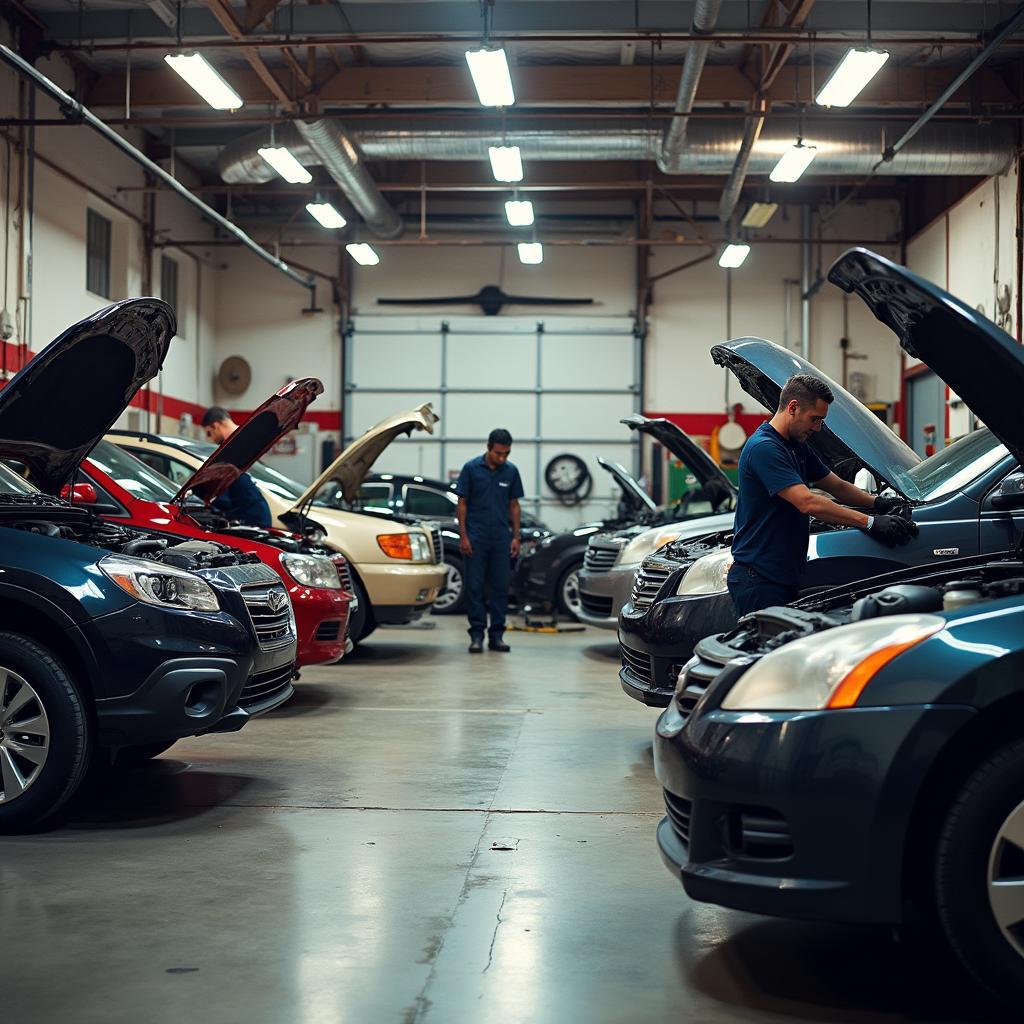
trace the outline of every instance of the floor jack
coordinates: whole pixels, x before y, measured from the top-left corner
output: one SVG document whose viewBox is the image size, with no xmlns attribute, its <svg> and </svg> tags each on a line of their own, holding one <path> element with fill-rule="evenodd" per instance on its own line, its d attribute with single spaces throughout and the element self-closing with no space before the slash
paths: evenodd
<svg viewBox="0 0 1024 1024">
<path fill-rule="evenodd" d="M 531 633 L 554 634 L 580 632 L 586 628 L 582 624 L 559 625 L 557 608 L 551 602 L 545 602 L 540 606 L 535 606 L 528 604 L 523 605 L 520 609 L 523 621 L 521 625 L 514 624 L 506 627 L 513 631 Z"/>
</svg>

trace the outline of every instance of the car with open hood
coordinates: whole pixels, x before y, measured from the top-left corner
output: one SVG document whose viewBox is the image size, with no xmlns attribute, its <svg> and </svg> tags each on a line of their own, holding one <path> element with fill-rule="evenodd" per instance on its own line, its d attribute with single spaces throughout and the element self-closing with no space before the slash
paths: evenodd
<svg viewBox="0 0 1024 1024">
<path fill-rule="evenodd" d="M 44 825 L 65 807 L 96 757 L 151 757 L 182 737 L 241 728 L 252 716 L 274 709 L 290 697 L 296 641 L 290 602 L 279 577 L 254 556 L 227 544 L 167 536 L 162 532 L 104 520 L 87 504 L 62 498 L 80 463 L 141 388 L 159 372 L 176 328 L 173 310 L 159 299 L 142 298 L 116 303 L 71 326 L 12 378 L 0 394 L 0 697 L 0 831 L 17 831 Z M 88 403 L 59 403 L 54 397 L 73 393 L 92 380 Z M 8 459 L 34 476 L 38 487 L 6 464 Z"/>
<path fill-rule="evenodd" d="M 913 518 L 918 534 L 906 545 L 890 548 L 858 529 L 813 524 L 801 592 L 813 591 L 914 566 L 929 567 L 964 556 L 1005 552 L 1024 523 L 1022 512 L 996 512 L 990 498 L 1019 462 L 1021 451 L 1007 427 L 1015 420 L 1016 389 L 1024 380 L 1006 358 L 1020 347 L 997 326 L 938 287 L 868 250 L 854 249 L 842 256 L 830 271 L 829 280 L 863 298 L 881 322 L 892 328 L 904 350 L 923 359 L 987 424 L 923 461 L 850 394 L 796 354 L 761 339 L 743 339 L 714 347 L 713 358 L 736 374 L 745 390 L 772 410 L 787 377 L 805 371 L 825 379 L 836 394 L 823 430 L 809 441 L 831 468 L 847 478 L 863 467 L 906 502 L 902 514 Z M 621 684 L 626 693 L 652 706 L 668 706 L 680 671 L 700 638 L 730 628 L 737 621 L 725 580 L 731 561 L 728 533 L 672 545 L 646 560 L 639 570 L 631 599 L 620 615 Z"/>
<path fill-rule="evenodd" d="M 669 420 L 633 415 L 622 420 L 630 429 L 653 438 L 683 466 L 692 482 L 680 501 L 659 511 L 636 481 L 632 481 L 636 491 L 650 502 L 650 510 L 637 521 L 593 533 L 589 538 L 579 579 L 580 611 L 577 617 L 586 624 L 605 629 L 616 629 L 619 611 L 629 598 L 636 570 L 645 557 L 670 543 L 717 530 L 730 529 L 733 523 L 736 495 L 735 485 L 701 446 Z"/>
<path fill-rule="evenodd" d="M 440 528 L 397 513 L 387 518 L 358 509 L 358 491 L 376 460 L 397 437 L 417 431 L 432 432 L 437 419 L 429 404 L 384 419 L 354 440 L 308 488 L 256 460 L 249 467 L 250 474 L 268 503 L 276 526 L 301 533 L 312 530 L 324 545 L 345 556 L 351 576 L 355 598 L 348 634 L 355 643 L 367 637 L 378 625 L 410 623 L 429 610 L 445 582 Z M 113 430 L 107 437 L 176 483 L 188 479 L 211 453 L 212 446 L 188 437 Z M 321 504 L 320 496 L 340 494 L 344 507 Z"/>
</svg>

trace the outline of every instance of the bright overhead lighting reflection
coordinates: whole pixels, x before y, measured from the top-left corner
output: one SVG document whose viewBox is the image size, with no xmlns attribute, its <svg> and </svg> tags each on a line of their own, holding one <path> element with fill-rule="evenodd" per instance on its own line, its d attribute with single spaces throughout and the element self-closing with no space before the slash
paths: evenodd
<svg viewBox="0 0 1024 1024">
<path fill-rule="evenodd" d="M 523 179 L 523 169 L 520 148 L 516 146 L 503 146 L 497 147 L 491 146 L 488 151 L 494 177 L 497 181 L 510 182 L 517 182 Z"/>
<path fill-rule="evenodd" d="M 511 226 L 531 226 L 534 222 L 534 211 L 532 201 L 528 200 L 522 201 L 511 200 L 505 202 L 505 209 L 508 222 Z"/>
<path fill-rule="evenodd" d="M 518 244 L 518 253 L 521 263 L 528 265 L 537 265 L 543 263 L 543 247 L 541 243 L 537 242 L 522 242 Z"/>
<path fill-rule="evenodd" d="M 832 72 L 817 95 L 816 102 L 823 106 L 846 107 L 870 82 L 890 57 L 887 51 L 868 48 L 851 48 Z"/>
<path fill-rule="evenodd" d="M 341 213 L 330 203 L 310 203 L 305 206 L 307 210 L 324 228 L 334 229 L 346 227 L 347 222 Z"/>
<path fill-rule="evenodd" d="M 728 269 L 735 269 L 741 266 L 746 259 L 750 251 L 750 245 L 743 243 L 728 243 L 719 257 L 719 266 Z"/>
<path fill-rule="evenodd" d="M 480 102 L 483 106 L 500 107 L 513 105 L 515 98 L 505 49 L 482 49 L 466 51 L 466 57 L 469 68 Z"/>
<path fill-rule="evenodd" d="M 367 243 L 351 243 L 346 245 L 346 250 L 353 259 L 362 266 L 371 266 L 379 264 L 380 258 L 372 246 Z"/>
<path fill-rule="evenodd" d="M 203 56 L 197 53 L 187 54 L 165 55 L 165 62 L 181 77 L 212 107 L 219 110 L 234 110 L 243 107 L 243 100 L 218 72 L 213 68 Z"/>
<path fill-rule="evenodd" d="M 765 227 L 777 211 L 779 204 L 770 202 L 753 202 L 742 219 L 741 226 L 749 228 L 761 228 Z"/>
<path fill-rule="evenodd" d="M 284 147 L 266 147 L 258 149 L 259 155 L 286 181 L 293 184 L 304 184 L 312 181 L 312 174 Z"/>
<path fill-rule="evenodd" d="M 797 181 L 817 155 L 817 148 L 812 145 L 805 145 L 802 141 L 795 144 L 785 151 L 770 174 L 770 179 L 775 182 L 791 183 Z"/>
</svg>

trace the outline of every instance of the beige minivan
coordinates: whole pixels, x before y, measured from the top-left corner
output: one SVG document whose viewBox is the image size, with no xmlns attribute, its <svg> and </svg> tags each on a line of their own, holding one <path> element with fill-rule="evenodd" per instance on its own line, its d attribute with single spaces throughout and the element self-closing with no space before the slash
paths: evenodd
<svg viewBox="0 0 1024 1024">
<path fill-rule="evenodd" d="M 349 563 L 359 607 L 349 617 L 349 636 L 356 643 L 368 636 L 379 624 L 407 624 L 427 612 L 445 583 L 446 572 L 441 553 L 441 537 L 437 527 L 392 521 L 375 512 L 345 511 L 316 504 L 318 493 L 341 491 L 347 501 L 354 502 L 360 486 L 381 454 L 399 435 L 419 430 L 431 433 L 438 418 L 429 404 L 384 419 L 351 443 L 310 487 L 305 487 L 265 464 L 257 461 L 248 472 L 267 500 L 275 525 L 292 531 L 319 528 L 325 535 L 322 542 L 344 554 Z M 189 479 L 217 446 L 185 436 L 148 434 L 126 431 L 111 431 L 106 437 L 179 485 Z"/>
</svg>

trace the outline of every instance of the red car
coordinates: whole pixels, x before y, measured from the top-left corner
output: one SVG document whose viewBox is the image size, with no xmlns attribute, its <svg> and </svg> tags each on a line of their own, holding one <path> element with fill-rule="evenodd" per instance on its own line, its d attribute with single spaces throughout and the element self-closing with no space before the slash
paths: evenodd
<svg viewBox="0 0 1024 1024">
<path fill-rule="evenodd" d="M 347 619 L 352 598 L 347 564 L 343 556 L 318 545 L 316 538 L 229 522 L 209 506 L 244 471 L 299 422 L 308 404 L 323 390 L 320 382 L 308 377 L 288 384 L 269 400 L 214 453 L 180 492 L 163 476 L 112 443 L 100 440 L 80 469 L 72 496 L 76 503 L 91 503 L 104 518 L 169 534 L 224 544 L 253 553 L 280 575 L 292 598 L 298 639 L 297 666 L 336 662 L 345 654 Z M 194 488 L 203 500 L 184 496 Z"/>
</svg>

